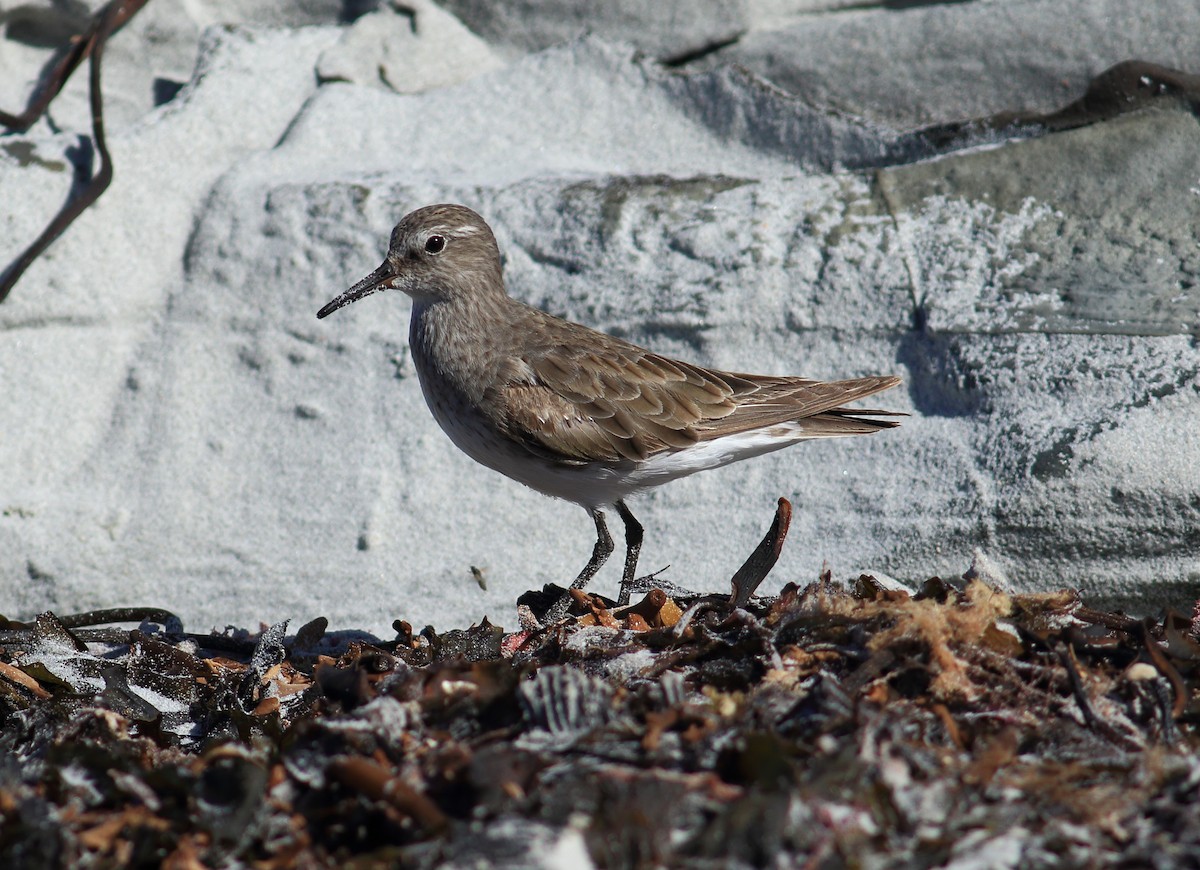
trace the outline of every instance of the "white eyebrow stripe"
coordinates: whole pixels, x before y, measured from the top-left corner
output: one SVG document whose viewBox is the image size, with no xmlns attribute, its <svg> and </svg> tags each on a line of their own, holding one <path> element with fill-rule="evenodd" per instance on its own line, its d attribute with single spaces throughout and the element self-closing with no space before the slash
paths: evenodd
<svg viewBox="0 0 1200 870">
<path fill-rule="evenodd" d="M 433 227 L 427 232 L 426 237 L 439 234 L 459 238 L 467 237 L 480 234 L 482 231 L 479 227 L 468 224 L 454 225 L 440 224 Z"/>
</svg>

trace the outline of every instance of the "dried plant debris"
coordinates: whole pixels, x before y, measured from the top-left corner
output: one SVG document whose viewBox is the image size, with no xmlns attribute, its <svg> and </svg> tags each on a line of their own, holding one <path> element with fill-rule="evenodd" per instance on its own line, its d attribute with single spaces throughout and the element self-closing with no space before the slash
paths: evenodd
<svg viewBox="0 0 1200 870">
<path fill-rule="evenodd" d="M 285 623 L 248 634 L 189 635 L 161 610 L 107 614 L 142 621 L 135 629 L 87 627 L 106 615 L 70 619 L 44 614 L 31 624 L 0 623 L 0 863 L 5 867 L 362 867 L 571 866 L 622 867 L 1197 866 L 1200 862 L 1200 761 L 1196 755 L 1200 649 L 1190 615 L 1143 621 L 1088 609 L 1073 592 L 1010 596 L 977 580 L 953 584 L 933 578 L 914 596 L 862 576 L 848 589 L 825 577 L 803 588 L 789 583 L 774 597 L 685 596 L 656 589 L 626 608 L 580 592 L 567 620 L 544 628 L 532 617 L 516 633 L 485 623 L 463 631 L 416 631 L 398 619 L 394 640 L 328 634 L 320 620 L 289 634 Z M 563 593 L 548 589 L 524 601 L 534 617 Z"/>
<path fill-rule="evenodd" d="M 16 259 L 0 272 L 0 304 L 4 300 L 31 264 L 89 207 L 104 193 L 113 178 L 113 165 L 106 141 L 101 83 L 101 64 L 105 44 L 150 0 L 112 0 L 94 14 L 84 32 L 73 37 L 60 53 L 56 61 L 46 69 L 25 110 L 17 114 L 0 111 L 0 126 L 12 131 L 23 132 L 45 113 L 83 59 L 90 58 L 89 77 L 89 99 L 92 116 L 92 141 L 101 162 L 96 173 L 82 172 L 85 177 L 38 237 Z"/>
</svg>

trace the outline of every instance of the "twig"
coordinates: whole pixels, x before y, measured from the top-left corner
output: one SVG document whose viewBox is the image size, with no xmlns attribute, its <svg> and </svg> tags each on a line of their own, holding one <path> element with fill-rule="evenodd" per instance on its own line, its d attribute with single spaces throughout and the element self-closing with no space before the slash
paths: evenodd
<svg viewBox="0 0 1200 870">
<path fill-rule="evenodd" d="M 1148 654 L 1157 670 L 1169 681 L 1172 687 L 1174 698 L 1171 708 L 1171 714 L 1176 720 L 1182 716 L 1186 708 L 1189 696 L 1185 682 L 1179 672 L 1169 661 L 1150 634 L 1147 626 L 1142 625 L 1141 638 L 1144 648 Z"/>
<path fill-rule="evenodd" d="M 790 525 L 792 508 L 789 500 L 781 497 L 770 529 L 757 547 L 732 578 L 732 593 L 729 602 L 735 607 L 741 607 L 748 603 L 754 592 L 777 562 Z"/>
<path fill-rule="evenodd" d="M 112 164 L 105 137 L 100 72 L 103 50 L 107 40 L 150 0 L 113 0 L 93 18 L 89 27 L 50 73 L 42 90 L 26 111 L 18 116 L 0 112 L 0 123 L 19 131 L 27 129 L 46 109 L 84 58 L 89 57 L 89 94 L 92 117 L 92 134 L 101 163 L 99 170 L 79 195 L 69 199 L 40 235 L 0 276 L 0 302 L 4 301 L 13 287 L 32 263 L 57 239 L 76 218 L 100 197 L 112 181 Z"/>
</svg>

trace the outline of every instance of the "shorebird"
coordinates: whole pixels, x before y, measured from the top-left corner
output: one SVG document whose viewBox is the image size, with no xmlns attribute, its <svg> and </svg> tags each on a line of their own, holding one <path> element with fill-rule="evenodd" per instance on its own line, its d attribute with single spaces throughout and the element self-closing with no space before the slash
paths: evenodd
<svg viewBox="0 0 1200 870">
<path fill-rule="evenodd" d="M 828 382 L 796 377 L 725 372 L 662 356 L 626 341 L 553 316 L 510 297 L 505 290 L 498 246 L 490 227 L 477 213 L 461 205 L 439 204 L 412 211 L 393 230 L 386 258 L 376 270 L 320 309 L 318 319 L 377 291 L 399 289 L 412 298 L 409 343 L 424 397 L 436 421 L 457 447 L 476 461 L 538 491 L 582 506 L 595 522 L 596 540 L 590 559 L 570 586 L 583 589 L 615 549 L 603 511 L 612 506 L 625 525 L 626 555 L 621 584 L 621 603 L 627 602 L 645 532 L 624 501 L 636 493 L 694 473 L 773 451 L 810 439 L 868 434 L 898 425 L 895 412 L 849 409 L 843 405 L 898 385 L 899 377 L 883 376 Z M 566 598 L 551 611 L 558 618 L 566 612 Z"/>
</svg>

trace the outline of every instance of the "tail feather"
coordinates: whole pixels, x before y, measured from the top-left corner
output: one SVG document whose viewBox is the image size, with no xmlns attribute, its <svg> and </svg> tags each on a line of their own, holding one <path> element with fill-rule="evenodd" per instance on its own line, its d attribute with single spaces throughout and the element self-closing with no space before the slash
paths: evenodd
<svg viewBox="0 0 1200 870">
<path fill-rule="evenodd" d="M 900 421 L 887 419 L 873 419 L 873 416 L 908 416 L 899 412 L 860 410 L 840 408 L 831 411 L 804 418 L 796 422 L 802 427 L 805 437 L 839 437 L 872 433 L 884 429 L 894 428 L 900 425 Z"/>
</svg>

